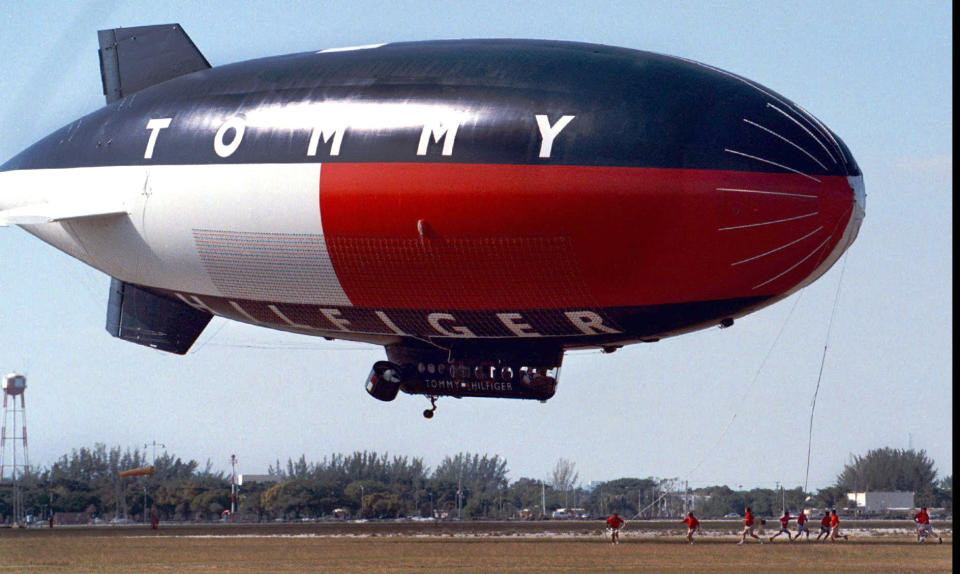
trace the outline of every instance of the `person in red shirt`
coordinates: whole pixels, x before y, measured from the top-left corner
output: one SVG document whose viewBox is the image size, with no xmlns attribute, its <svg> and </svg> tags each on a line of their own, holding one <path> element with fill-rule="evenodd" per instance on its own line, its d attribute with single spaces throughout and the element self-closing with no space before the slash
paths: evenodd
<svg viewBox="0 0 960 574">
<path fill-rule="evenodd" d="M 823 536 L 825 541 L 829 537 L 830 531 L 830 526 L 831 518 L 829 512 L 825 512 L 825 513 L 820 523 L 820 531 L 817 538 L 817 541 L 820 541 Z"/>
<path fill-rule="evenodd" d="M 619 532 L 626 522 L 621 518 L 620 518 L 616 512 L 606 520 L 606 523 L 611 532 L 611 542 L 614 544 L 619 544 Z"/>
<path fill-rule="evenodd" d="M 687 524 L 688 528 L 687 536 L 687 540 L 690 544 L 694 544 L 693 537 L 694 532 L 702 534 L 700 527 L 699 519 L 695 518 L 694 514 L 691 510 L 685 519 L 680 522 Z"/>
<path fill-rule="evenodd" d="M 848 536 L 840 533 L 839 522 L 839 518 L 835 509 L 831 511 L 830 520 L 830 541 L 832 542 L 836 541 L 837 538 L 841 537 L 845 540 L 848 540 Z"/>
<path fill-rule="evenodd" d="M 797 532 L 795 536 L 794 535 L 794 540 L 798 540 L 802 534 L 806 533 L 806 539 L 808 542 L 810 533 L 805 524 L 807 520 L 806 514 L 802 509 L 796 518 L 797 520 Z"/>
<path fill-rule="evenodd" d="M 778 536 L 783 533 L 786 533 L 788 537 L 788 540 L 793 541 L 793 539 L 789 531 L 789 520 L 794 517 L 790 516 L 788 509 L 784 511 L 783 515 L 779 518 L 780 526 L 780 530 L 775 534 L 770 537 L 771 542 Z"/>
<path fill-rule="evenodd" d="M 750 507 L 745 507 L 744 528 L 742 533 L 741 533 L 738 545 L 742 545 L 748 535 L 758 540 L 762 545 L 763 541 L 755 532 L 755 528 L 754 524 L 755 518 L 751 511 Z"/>
<path fill-rule="evenodd" d="M 918 543 L 924 542 L 927 534 L 938 537 L 938 542 L 942 544 L 942 537 L 941 537 L 933 531 L 930 521 L 929 515 L 927 511 L 927 507 L 924 506 L 913 518 L 917 525 L 917 539 Z"/>
</svg>

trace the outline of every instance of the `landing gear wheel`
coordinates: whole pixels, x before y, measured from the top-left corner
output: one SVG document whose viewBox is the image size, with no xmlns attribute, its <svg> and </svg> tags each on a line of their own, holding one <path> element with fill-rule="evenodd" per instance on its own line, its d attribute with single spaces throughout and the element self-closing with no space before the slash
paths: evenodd
<svg viewBox="0 0 960 574">
<path fill-rule="evenodd" d="M 431 404 L 431 409 L 424 409 L 423 414 L 424 418 L 428 419 L 432 419 L 437 408 L 436 404 L 437 396 L 429 396 Z"/>
</svg>

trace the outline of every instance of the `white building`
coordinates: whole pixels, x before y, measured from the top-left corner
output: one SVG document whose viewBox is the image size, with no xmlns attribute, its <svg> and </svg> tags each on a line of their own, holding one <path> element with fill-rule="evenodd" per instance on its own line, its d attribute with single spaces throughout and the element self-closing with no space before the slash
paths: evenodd
<svg viewBox="0 0 960 574">
<path fill-rule="evenodd" d="M 847 493 L 847 499 L 855 502 L 857 509 L 869 513 L 880 513 L 896 509 L 909 509 L 914 508 L 914 492 L 904 491 L 899 491 L 887 492 L 878 491 L 874 492 Z"/>
<path fill-rule="evenodd" d="M 281 478 L 275 475 L 263 474 L 238 474 L 237 484 L 242 486 L 245 482 L 248 484 L 257 482 L 262 483 L 271 483 L 280 482 Z"/>
</svg>

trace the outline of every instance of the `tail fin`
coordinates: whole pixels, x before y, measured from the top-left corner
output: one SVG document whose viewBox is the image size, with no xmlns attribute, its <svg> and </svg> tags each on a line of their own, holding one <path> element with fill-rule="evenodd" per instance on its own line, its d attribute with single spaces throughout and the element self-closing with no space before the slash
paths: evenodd
<svg viewBox="0 0 960 574">
<path fill-rule="evenodd" d="M 108 104 L 148 87 L 176 77 L 212 67 L 183 30 L 179 24 L 168 24 L 138 27 L 98 30 L 100 67 L 104 93 Z"/>
</svg>

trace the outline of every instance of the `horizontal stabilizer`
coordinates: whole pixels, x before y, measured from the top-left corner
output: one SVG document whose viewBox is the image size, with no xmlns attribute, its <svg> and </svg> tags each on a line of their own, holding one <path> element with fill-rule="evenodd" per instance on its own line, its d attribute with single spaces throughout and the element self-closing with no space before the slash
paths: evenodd
<svg viewBox="0 0 960 574">
<path fill-rule="evenodd" d="M 161 296 L 137 286 L 112 278 L 108 303 L 106 328 L 114 337 L 164 351 L 184 355 L 197 339 L 212 318 L 210 313 L 196 309 L 180 301 Z"/>
<path fill-rule="evenodd" d="M 133 94 L 143 89 L 186 74 L 212 67 L 178 23 L 161 25 L 111 29 L 98 31 L 100 64 L 104 95 L 108 104 Z"/>
<path fill-rule="evenodd" d="M 0 211 L 0 226 L 42 224 L 70 220 L 119 215 L 129 213 L 122 202 L 64 203 L 42 203 L 14 208 Z"/>
</svg>

